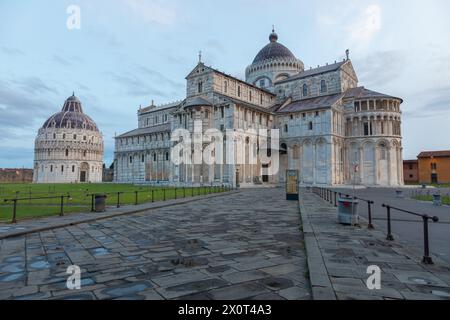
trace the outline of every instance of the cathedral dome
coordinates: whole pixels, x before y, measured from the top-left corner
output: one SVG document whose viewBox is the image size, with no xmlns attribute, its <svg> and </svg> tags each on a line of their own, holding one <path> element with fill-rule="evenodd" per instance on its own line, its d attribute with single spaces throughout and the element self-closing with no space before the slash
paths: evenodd
<svg viewBox="0 0 450 320">
<path fill-rule="evenodd" d="M 83 113 L 82 106 L 80 101 L 74 94 L 65 101 L 65 102 L 63 107 L 61 111 L 55 114 L 48 119 L 44 124 L 42 128 L 44 129 L 53 128 L 64 128 L 81 129 L 99 132 L 99 130 L 96 124 L 90 117 Z"/>
<path fill-rule="evenodd" d="M 269 37 L 270 43 L 266 45 L 263 49 L 261 49 L 254 59 L 253 63 L 261 62 L 267 60 L 283 58 L 286 59 L 292 59 L 296 60 L 296 58 L 292 52 L 286 47 L 278 42 L 278 37 L 277 33 L 273 30 Z"/>
</svg>

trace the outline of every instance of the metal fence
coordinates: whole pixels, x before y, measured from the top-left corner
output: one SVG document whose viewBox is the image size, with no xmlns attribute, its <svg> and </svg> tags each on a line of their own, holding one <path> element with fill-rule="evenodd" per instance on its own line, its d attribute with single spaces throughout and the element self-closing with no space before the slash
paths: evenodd
<svg viewBox="0 0 450 320">
<path fill-rule="evenodd" d="M 394 238 L 392 232 L 391 216 L 393 210 L 405 213 L 416 216 L 421 217 L 423 222 L 423 233 L 424 249 L 424 253 L 422 261 L 425 264 L 433 264 L 433 261 L 430 255 L 429 244 L 429 222 L 431 221 L 435 223 L 439 222 L 439 218 L 435 216 L 430 216 L 426 214 L 422 214 L 414 212 L 391 206 L 391 205 L 383 203 L 381 207 L 386 208 L 387 220 L 387 241 L 394 241 Z M 374 201 L 352 196 L 330 189 L 318 187 L 313 187 L 313 193 L 319 196 L 326 201 L 327 201 L 337 207 L 337 197 L 341 198 L 345 197 L 350 199 L 359 200 L 367 203 L 368 207 L 368 229 L 374 229 L 374 226 L 372 222 L 372 207 L 375 203 Z"/>
</svg>

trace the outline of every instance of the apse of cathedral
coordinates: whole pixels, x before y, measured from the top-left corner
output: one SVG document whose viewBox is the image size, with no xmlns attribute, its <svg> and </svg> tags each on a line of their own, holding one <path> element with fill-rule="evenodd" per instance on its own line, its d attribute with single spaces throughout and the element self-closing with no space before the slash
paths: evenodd
<svg viewBox="0 0 450 320">
<path fill-rule="evenodd" d="M 116 137 L 115 147 L 114 178 L 116 182 L 133 183 L 202 184 L 280 184 L 285 182 L 287 170 L 298 170 L 300 184 L 305 185 L 340 185 L 353 184 L 387 186 L 403 185 L 401 119 L 400 107 L 402 99 L 370 90 L 360 85 L 347 50 L 345 59 L 313 68 L 305 68 L 304 63 L 280 42 L 277 34 L 273 29 L 268 44 L 258 52 L 253 61 L 245 70 L 245 81 L 231 76 L 203 63 L 200 56 L 198 63 L 186 78 L 186 98 L 178 102 L 157 106 L 152 102 L 150 106 L 138 109 L 138 128 Z M 178 128 L 193 132 L 194 124 L 199 122 L 206 128 L 214 128 L 222 132 L 231 130 L 244 146 L 244 158 L 251 152 L 261 153 L 259 142 L 245 135 L 248 130 L 279 130 L 279 145 L 275 148 L 279 153 L 279 167 L 274 174 L 266 174 L 269 164 L 243 162 L 216 164 L 176 164 L 171 160 L 172 151 L 176 144 L 171 137 Z"/>
</svg>

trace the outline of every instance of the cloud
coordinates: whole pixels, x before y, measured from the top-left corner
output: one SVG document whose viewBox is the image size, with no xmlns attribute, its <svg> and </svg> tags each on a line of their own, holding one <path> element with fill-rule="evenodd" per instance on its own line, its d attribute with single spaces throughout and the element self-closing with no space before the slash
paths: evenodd
<svg viewBox="0 0 450 320">
<path fill-rule="evenodd" d="M 39 78 L 37 77 L 29 77 L 18 80 L 13 80 L 12 82 L 25 91 L 25 92 L 33 94 L 40 93 L 51 93 L 58 94 L 57 90 L 51 87 L 50 87 Z"/>
<path fill-rule="evenodd" d="M 436 88 L 430 91 L 425 91 L 417 93 L 409 98 L 414 101 L 414 105 L 419 105 L 419 107 L 414 109 L 405 111 L 404 114 L 405 118 L 430 118 L 437 117 L 450 114 L 450 86 L 446 87 Z"/>
<path fill-rule="evenodd" d="M 372 53 L 362 58 L 353 59 L 353 63 L 357 71 L 359 80 L 366 86 L 375 88 L 380 86 L 385 87 L 391 82 L 396 80 L 399 76 L 403 74 L 408 65 L 405 60 L 408 55 L 404 52 L 400 50 L 391 50 L 389 51 L 380 51 Z"/>
<path fill-rule="evenodd" d="M 125 94 L 132 96 L 147 96 L 151 95 L 160 97 L 165 98 L 169 98 L 169 95 L 163 91 L 157 89 L 151 86 L 145 81 L 136 75 L 131 73 L 126 73 L 120 74 L 114 73 L 110 73 L 110 75 L 114 81 L 116 81 L 123 89 Z"/>
<path fill-rule="evenodd" d="M 175 23 L 176 19 L 176 14 L 175 10 L 171 8 L 165 3 L 161 1 L 153 0 L 123 0 L 124 5 L 136 16 L 142 18 L 145 22 L 158 24 L 161 25 L 171 25 Z"/>
<path fill-rule="evenodd" d="M 349 30 L 350 34 L 349 38 L 351 43 L 357 46 L 364 46 L 368 45 L 375 35 L 381 30 L 382 24 L 382 11 L 380 5 L 372 4 L 365 8 L 360 14 L 356 21 L 350 25 Z"/>
<path fill-rule="evenodd" d="M 1 52 L 2 52 L 7 55 L 14 56 L 20 55 L 24 55 L 24 52 L 19 49 L 15 48 L 7 47 L 3 46 L 2 48 L 1 46 Z"/>
</svg>

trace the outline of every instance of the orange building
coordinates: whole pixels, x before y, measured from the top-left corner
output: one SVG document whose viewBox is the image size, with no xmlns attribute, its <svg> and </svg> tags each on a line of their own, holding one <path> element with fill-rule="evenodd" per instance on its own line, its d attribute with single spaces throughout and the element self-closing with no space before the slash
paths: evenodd
<svg viewBox="0 0 450 320">
<path fill-rule="evenodd" d="M 433 184 L 439 184 L 450 183 L 450 150 L 446 151 L 422 152 L 418 157 L 418 162 L 419 182 L 426 184 L 432 183 Z"/>
<path fill-rule="evenodd" d="M 418 183 L 419 181 L 419 177 L 418 160 L 404 160 L 403 163 L 404 177 L 404 181 L 406 184 L 411 183 Z"/>
</svg>

